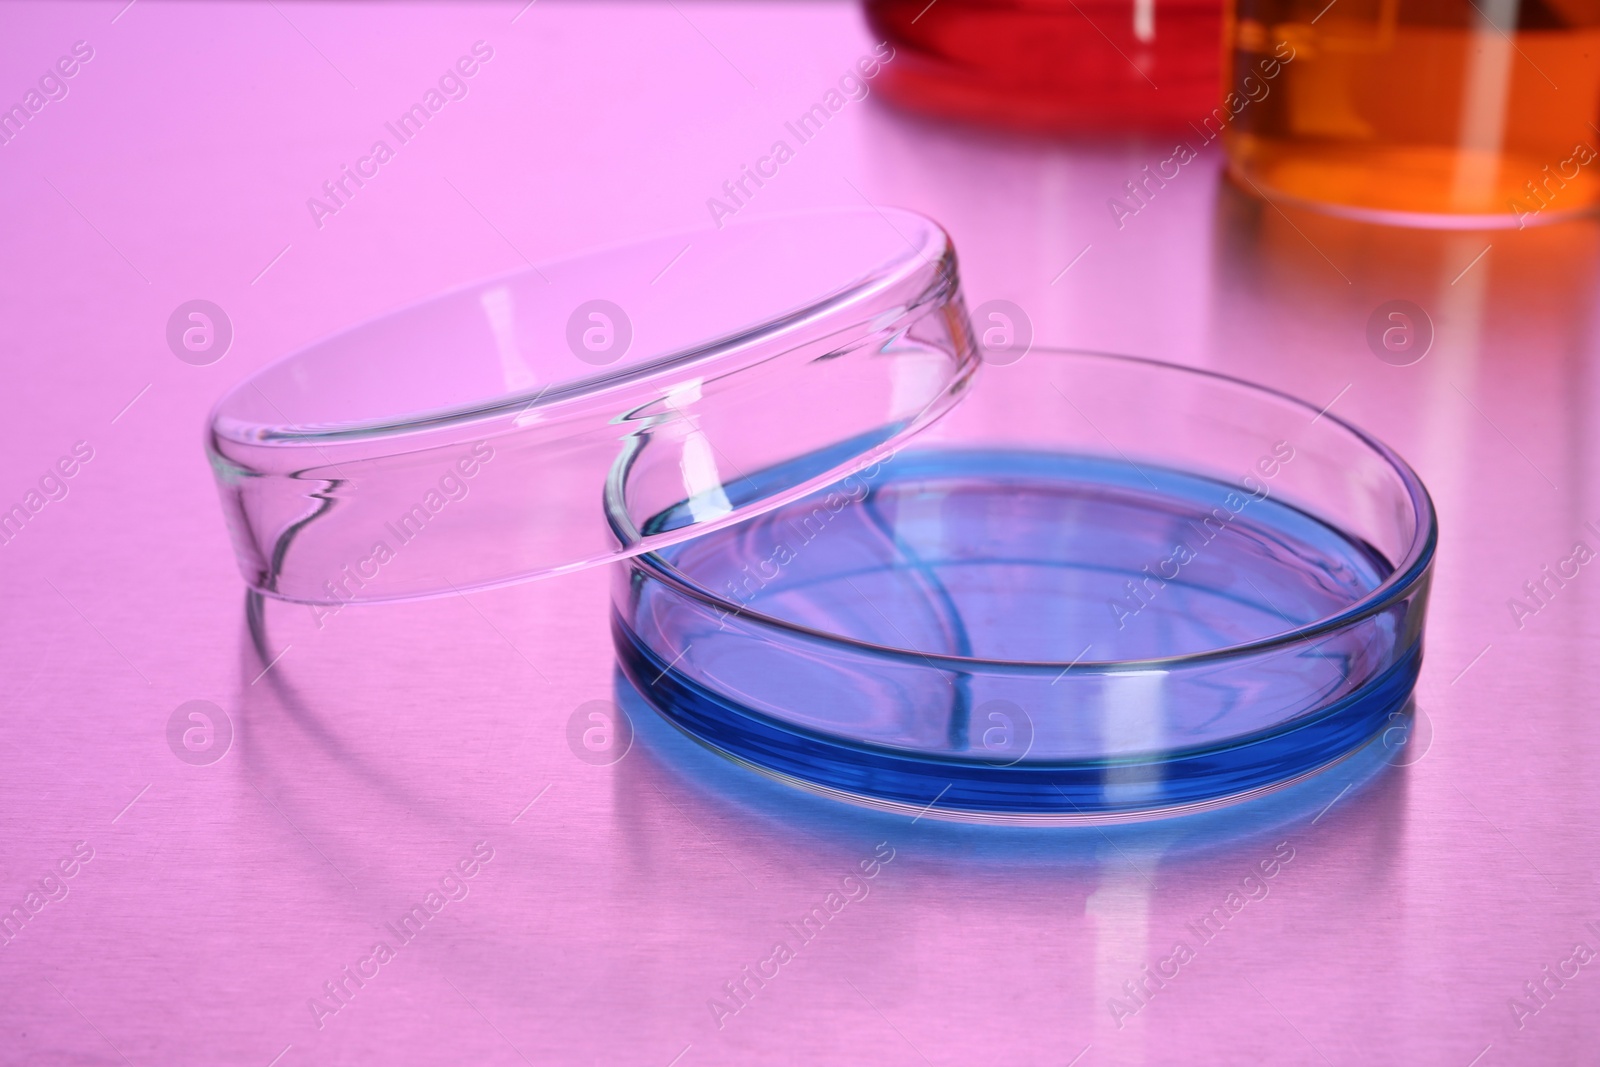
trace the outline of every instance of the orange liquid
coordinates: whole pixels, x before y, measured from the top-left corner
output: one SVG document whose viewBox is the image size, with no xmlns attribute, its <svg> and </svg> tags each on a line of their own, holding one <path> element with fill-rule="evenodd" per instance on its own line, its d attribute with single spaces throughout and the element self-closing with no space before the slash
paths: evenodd
<svg viewBox="0 0 1600 1067">
<path fill-rule="evenodd" d="M 1265 58 L 1292 54 L 1262 97 L 1259 80 L 1249 83 L 1256 99 L 1240 112 L 1226 134 L 1231 171 L 1244 187 L 1361 215 L 1427 225 L 1524 225 L 1552 220 L 1600 202 L 1600 0 L 1366 0 L 1256 0 L 1239 0 L 1225 31 L 1230 47 L 1228 84 L 1241 95 Z"/>
</svg>

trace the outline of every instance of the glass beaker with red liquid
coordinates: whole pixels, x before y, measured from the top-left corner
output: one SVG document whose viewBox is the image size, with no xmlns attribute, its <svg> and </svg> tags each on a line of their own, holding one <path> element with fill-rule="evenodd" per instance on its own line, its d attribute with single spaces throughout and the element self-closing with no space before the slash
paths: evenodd
<svg viewBox="0 0 1600 1067">
<path fill-rule="evenodd" d="M 1220 87 L 1222 0 L 933 0 L 865 0 L 865 12 L 872 32 L 895 48 L 894 60 L 885 66 L 883 86 L 890 97 L 907 108 L 993 125 L 1061 133 L 1095 133 L 1183 128 L 1215 107 Z"/>
</svg>

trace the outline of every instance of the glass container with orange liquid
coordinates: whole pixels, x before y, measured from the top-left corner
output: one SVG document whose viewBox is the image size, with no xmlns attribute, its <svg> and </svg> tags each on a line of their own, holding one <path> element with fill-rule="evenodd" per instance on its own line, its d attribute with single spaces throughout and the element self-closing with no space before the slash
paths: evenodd
<svg viewBox="0 0 1600 1067">
<path fill-rule="evenodd" d="M 1235 0 L 1225 31 L 1227 85 L 1243 97 L 1263 59 L 1284 61 L 1269 93 L 1237 112 L 1225 135 L 1232 176 L 1254 192 L 1382 222 L 1439 227 L 1520 227 L 1554 220 L 1591 208 L 1600 196 L 1600 0 Z"/>
<path fill-rule="evenodd" d="M 884 66 L 883 91 L 907 108 L 988 124 L 1059 133 L 1119 132 L 1134 129 L 1182 129 L 1215 106 L 1219 83 L 1222 0 L 864 0 L 870 31 L 896 48 L 893 61 Z"/>
</svg>

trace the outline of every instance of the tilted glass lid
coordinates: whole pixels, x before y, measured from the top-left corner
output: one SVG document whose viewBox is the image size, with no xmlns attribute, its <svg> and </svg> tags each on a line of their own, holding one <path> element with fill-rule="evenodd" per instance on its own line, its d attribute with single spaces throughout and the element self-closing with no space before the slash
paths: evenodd
<svg viewBox="0 0 1600 1067">
<path fill-rule="evenodd" d="M 264 595 L 322 604 L 426 597 L 551 575 L 669 545 L 766 511 L 863 467 L 945 411 L 962 393 L 978 361 L 962 306 L 953 248 L 938 224 L 912 212 L 863 208 L 773 217 L 638 242 L 568 258 L 445 293 L 307 346 L 249 376 L 224 396 L 211 414 L 206 443 L 245 580 Z"/>
</svg>

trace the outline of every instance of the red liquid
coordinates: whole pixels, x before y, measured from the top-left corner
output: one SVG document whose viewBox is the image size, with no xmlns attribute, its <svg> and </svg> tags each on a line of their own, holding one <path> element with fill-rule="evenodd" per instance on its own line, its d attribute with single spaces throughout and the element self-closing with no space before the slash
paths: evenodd
<svg viewBox="0 0 1600 1067">
<path fill-rule="evenodd" d="M 1180 128 L 1210 112 L 1220 96 L 1222 5 L 1218 0 L 934 0 L 864 0 L 867 20 L 873 34 L 895 46 L 895 58 L 884 67 L 881 85 L 894 100 L 913 109 L 1008 127 L 1056 132 L 1092 132 Z"/>
</svg>

